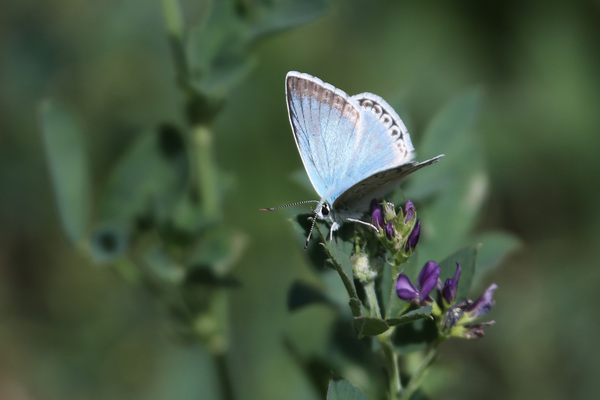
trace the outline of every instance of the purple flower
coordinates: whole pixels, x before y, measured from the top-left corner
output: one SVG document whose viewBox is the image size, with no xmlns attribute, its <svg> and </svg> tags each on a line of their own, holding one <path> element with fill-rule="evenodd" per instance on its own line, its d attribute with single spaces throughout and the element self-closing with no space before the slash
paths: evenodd
<svg viewBox="0 0 600 400">
<path fill-rule="evenodd" d="M 462 336 L 467 339 L 476 339 L 480 338 L 484 336 L 484 328 L 495 324 L 495 321 L 487 321 L 489 322 L 480 323 L 476 324 L 464 325 L 465 331 Z"/>
<path fill-rule="evenodd" d="M 396 285 L 396 289 L 398 297 L 403 300 L 408 301 L 415 300 L 419 298 L 420 294 L 419 290 L 416 289 L 412 284 L 409 279 L 405 274 L 400 274 L 397 279 Z"/>
<path fill-rule="evenodd" d="M 421 292 L 424 299 L 434 289 L 436 285 L 441 271 L 439 266 L 436 262 L 432 261 L 428 261 L 424 266 L 421 271 L 418 278 L 418 282 L 421 288 Z"/>
<path fill-rule="evenodd" d="M 373 199 L 370 204 L 371 213 L 373 224 L 373 225 L 379 229 L 382 229 L 385 225 L 381 209 L 376 199 Z"/>
<path fill-rule="evenodd" d="M 418 283 L 421 290 L 417 290 L 405 274 L 400 274 L 397 279 L 396 285 L 396 289 L 398 297 L 406 301 L 413 301 L 424 306 L 425 303 L 434 301 L 429 296 L 430 292 L 436 287 L 440 272 L 439 265 L 433 261 L 428 261 L 424 266 L 421 271 L 418 278 Z"/>
<path fill-rule="evenodd" d="M 418 219 L 415 225 L 408 238 L 405 246 L 405 250 L 408 251 L 415 248 L 417 245 L 420 238 L 420 226 L 421 228 L 420 220 Z"/>
<path fill-rule="evenodd" d="M 466 311 L 473 318 L 486 314 L 492 308 L 495 303 L 493 296 L 494 291 L 499 287 L 495 284 L 491 284 L 486 290 L 477 300 L 466 309 Z"/>
<path fill-rule="evenodd" d="M 461 271 L 461 264 L 456 261 L 457 267 L 454 277 L 446 280 L 444 285 L 442 289 L 442 294 L 447 303 L 451 304 L 455 299 L 458 287 L 458 283 Z"/>
<path fill-rule="evenodd" d="M 388 239 L 388 240 L 392 240 L 393 237 L 395 237 L 395 232 L 393 226 L 391 222 L 388 222 L 386 225 L 386 235 Z"/>
<path fill-rule="evenodd" d="M 413 203 L 410 200 L 406 202 L 405 209 L 405 213 L 406 217 L 405 219 L 405 223 L 407 223 L 412 219 L 416 212 L 416 209 Z"/>
</svg>

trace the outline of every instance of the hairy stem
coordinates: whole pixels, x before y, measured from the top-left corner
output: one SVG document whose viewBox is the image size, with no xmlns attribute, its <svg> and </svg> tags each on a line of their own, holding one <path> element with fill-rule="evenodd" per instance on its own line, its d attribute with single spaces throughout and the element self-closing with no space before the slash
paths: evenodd
<svg viewBox="0 0 600 400">
<path fill-rule="evenodd" d="M 424 378 L 437 357 L 437 348 L 439 343 L 436 343 L 428 352 L 418 369 L 415 373 L 411 378 L 403 395 L 401 399 L 404 400 L 409 400 L 414 392 L 419 388 Z"/>
<path fill-rule="evenodd" d="M 212 131 L 208 125 L 198 124 L 192 128 L 192 147 L 193 155 L 192 159 L 195 165 L 194 171 L 197 181 L 197 185 L 204 214 L 208 216 L 215 217 L 220 216 L 220 209 L 218 200 L 217 179 L 217 173 L 213 155 L 213 142 Z"/>
<path fill-rule="evenodd" d="M 380 308 L 376 294 L 375 289 L 374 281 L 369 281 L 364 284 L 365 291 L 368 301 L 369 305 L 370 317 L 381 318 L 381 313 Z"/>
<path fill-rule="evenodd" d="M 225 353 L 213 355 L 213 359 L 218 373 L 219 383 L 221 394 L 223 400 L 234 400 L 235 398 L 233 390 L 232 382 L 226 360 Z"/>
<path fill-rule="evenodd" d="M 389 400 L 399 400 L 402 392 L 402 385 L 400 377 L 400 370 L 398 360 L 398 354 L 394 351 L 391 340 L 391 335 L 395 329 L 391 328 L 385 333 L 377 337 L 380 343 L 385 361 L 385 365 L 388 376 L 388 384 Z"/>
</svg>

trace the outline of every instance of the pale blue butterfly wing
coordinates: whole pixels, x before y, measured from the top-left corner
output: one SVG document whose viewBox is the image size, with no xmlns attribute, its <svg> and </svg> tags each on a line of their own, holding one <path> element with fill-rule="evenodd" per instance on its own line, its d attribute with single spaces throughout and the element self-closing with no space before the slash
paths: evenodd
<svg viewBox="0 0 600 400">
<path fill-rule="evenodd" d="M 387 193 L 404 177 L 422 167 L 436 161 L 439 157 L 420 163 L 413 162 L 415 155 L 408 131 L 394 110 L 381 97 L 368 93 L 350 97 L 344 92 L 310 75 L 296 72 L 289 72 L 286 79 L 286 91 L 289 115 L 295 138 L 304 166 L 315 189 L 322 199 L 331 205 L 333 210 L 363 210 L 371 199 Z"/>
<path fill-rule="evenodd" d="M 356 163 L 360 168 L 371 172 L 366 177 L 356 180 L 337 197 L 333 204 L 333 209 L 344 209 L 353 208 L 364 209 L 373 198 L 377 198 L 388 193 L 393 189 L 407 176 L 419 169 L 438 161 L 443 155 L 421 162 L 414 162 L 415 152 L 408 130 L 398 115 L 388 103 L 380 97 L 371 93 L 363 93 L 351 97 L 361 105 L 361 117 L 364 123 L 366 140 L 360 146 L 368 151 L 357 154 L 365 158 Z M 373 143 L 378 144 L 378 148 L 374 148 Z M 371 143 L 371 149 L 367 148 Z"/>
<path fill-rule="evenodd" d="M 352 154 L 352 146 L 348 146 L 348 140 L 357 134 L 360 114 L 359 105 L 344 92 L 309 75 L 295 72 L 289 72 L 286 79 L 286 91 L 289 117 L 293 130 L 295 139 L 305 168 L 313 186 L 320 196 L 332 202 L 336 198 L 331 195 L 331 189 L 337 187 L 339 178 L 344 174 L 348 167 L 345 162 Z"/>
</svg>

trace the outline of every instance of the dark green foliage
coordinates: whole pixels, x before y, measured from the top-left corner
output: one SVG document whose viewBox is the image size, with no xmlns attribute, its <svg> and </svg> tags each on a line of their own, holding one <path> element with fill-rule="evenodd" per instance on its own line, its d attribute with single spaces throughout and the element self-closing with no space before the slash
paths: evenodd
<svg viewBox="0 0 600 400">
<path fill-rule="evenodd" d="M 327 394 L 327 400 L 368 400 L 366 396 L 355 386 L 348 381 L 344 379 L 333 379 L 330 381 L 329 388 Z"/>
</svg>

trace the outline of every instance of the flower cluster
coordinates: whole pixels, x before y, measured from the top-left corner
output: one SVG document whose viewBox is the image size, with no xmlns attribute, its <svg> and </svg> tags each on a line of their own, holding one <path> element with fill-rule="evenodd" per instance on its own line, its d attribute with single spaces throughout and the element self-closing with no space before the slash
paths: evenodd
<svg viewBox="0 0 600 400">
<path fill-rule="evenodd" d="M 440 320 L 440 333 L 446 337 L 460 337 L 470 339 L 482 337 L 486 326 L 492 325 L 496 322 L 473 323 L 476 319 L 486 314 L 494 305 L 493 293 L 497 288 L 496 284 L 490 285 L 482 295 L 475 301 L 467 300 L 457 303 L 456 298 L 461 270 L 461 264 L 457 262 L 457 268 L 453 278 L 447 279 L 443 284 L 439 278 L 441 271 L 439 265 L 433 261 L 428 261 L 422 269 L 417 280 L 419 289 L 414 286 L 405 274 L 399 274 L 396 283 L 396 291 L 399 298 L 421 306 L 428 305 L 432 306 L 432 315 Z M 437 289 L 438 301 L 434 300 L 430 295 L 434 288 Z"/>
<path fill-rule="evenodd" d="M 393 204 L 388 202 L 383 202 L 383 210 L 377 200 L 373 199 L 370 206 L 373 225 L 378 229 L 378 236 L 383 245 L 394 254 L 397 266 L 407 260 L 417 245 L 420 237 L 421 227 L 420 221 L 417 217 L 416 209 L 414 205 L 411 201 L 407 201 L 403 211 L 401 208 L 396 211 Z"/>
</svg>

